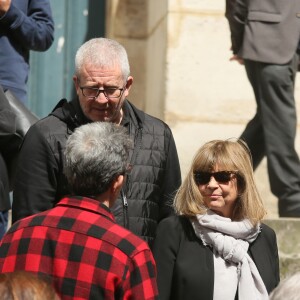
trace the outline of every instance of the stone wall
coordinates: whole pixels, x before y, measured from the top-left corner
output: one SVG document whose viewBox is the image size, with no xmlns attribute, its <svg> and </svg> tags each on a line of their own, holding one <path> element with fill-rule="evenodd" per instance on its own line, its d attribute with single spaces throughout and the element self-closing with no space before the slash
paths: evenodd
<svg viewBox="0 0 300 300">
<path fill-rule="evenodd" d="M 253 116 L 256 108 L 254 96 L 243 66 L 229 60 L 231 56 L 230 46 L 230 35 L 227 21 L 224 16 L 226 0 L 107 0 L 107 36 L 118 40 L 127 48 L 135 80 L 130 99 L 140 108 L 153 115 L 164 119 L 170 126 L 174 135 L 178 150 L 182 171 L 184 177 L 196 150 L 205 142 L 214 139 L 224 139 L 239 137 L 246 124 Z M 298 235 L 300 220 L 278 219 L 277 200 L 270 192 L 265 159 L 255 173 L 257 184 L 268 211 L 267 223 L 277 231 L 282 278 L 296 270 L 300 270 L 299 255 L 300 251 Z M 300 76 L 298 76 L 295 90 L 298 117 L 300 115 Z M 300 154 L 300 133 L 298 125 L 298 134 L 296 142 L 296 146 Z"/>
<path fill-rule="evenodd" d="M 281 279 L 289 276 L 297 272 L 300 272 L 300 239 L 299 235 L 300 227 L 300 223 L 299 219 L 285 218 L 275 219 L 269 219 L 264 222 L 275 230 L 277 236 L 278 248 L 280 263 L 280 267 Z"/>
<path fill-rule="evenodd" d="M 254 96 L 243 66 L 229 60 L 231 56 L 230 46 L 230 35 L 227 21 L 224 16 L 225 10 L 225 0 L 169 0 L 168 27 L 168 38 L 166 104 L 165 119 L 171 126 L 176 140 L 182 168 L 183 175 L 185 174 L 195 152 L 204 142 L 214 139 L 225 139 L 239 136 L 247 123 L 253 116 L 256 108 Z M 271 194 L 266 169 L 266 161 L 264 160 L 255 173 L 259 190 L 268 209 L 269 217 L 278 217 L 277 199 Z M 297 79 L 296 93 L 298 116 L 300 116 L 300 75 Z M 298 127 L 297 148 L 300 151 L 300 132 Z"/>
<path fill-rule="evenodd" d="M 153 0 L 149 1 L 139 0 L 107 0 L 107 29 L 106 36 L 117 40 L 124 45 L 128 52 L 129 59 L 131 66 L 131 73 L 134 78 L 134 84 L 130 94 L 130 100 L 140 108 L 149 113 L 163 119 L 165 106 L 166 67 L 167 39 L 167 26 L 168 4 L 168 0 Z"/>
</svg>

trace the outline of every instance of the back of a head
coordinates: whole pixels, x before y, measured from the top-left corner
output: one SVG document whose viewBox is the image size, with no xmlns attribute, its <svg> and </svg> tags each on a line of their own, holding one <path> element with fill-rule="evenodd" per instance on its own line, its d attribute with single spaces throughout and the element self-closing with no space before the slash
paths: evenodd
<svg viewBox="0 0 300 300">
<path fill-rule="evenodd" d="M 124 47 L 116 41 L 111 39 L 103 38 L 93 38 L 82 45 L 77 51 L 75 58 L 75 71 L 77 76 L 80 77 L 81 71 L 86 64 L 90 64 L 98 68 L 110 68 L 115 67 L 116 63 L 120 66 L 123 76 L 125 82 L 130 74 L 130 68 L 127 53 Z"/>
<path fill-rule="evenodd" d="M 73 194 L 85 196 L 99 195 L 106 191 L 112 182 L 117 176 L 125 173 L 128 166 L 128 155 L 132 142 L 129 137 L 125 128 L 110 122 L 94 122 L 78 127 L 66 142 L 64 172 L 67 178 L 71 190 Z"/>
<path fill-rule="evenodd" d="M 280 282 L 280 284 L 274 289 L 270 295 L 270 300 L 296 300 L 300 299 L 300 283 L 299 285 L 300 279 L 300 272 L 298 272 L 293 275 L 287 278 Z"/>
<path fill-rule="evenodd" d="M 11 273 L 0 274 L 0 299 L 3 300 L 58 300 L 60 299 L 56 293 L 55 290 L 50 281 L 49 278 L 38 276 L 38 275 L 23 271 L 16 271 Z"/>
</svg>

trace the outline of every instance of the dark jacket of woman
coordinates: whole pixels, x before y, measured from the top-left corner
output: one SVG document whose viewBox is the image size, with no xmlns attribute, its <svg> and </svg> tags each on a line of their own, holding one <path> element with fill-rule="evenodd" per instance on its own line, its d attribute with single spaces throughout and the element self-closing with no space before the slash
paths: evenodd
<svg viewBox="0 0 300 300">
<path fill-rule="evenodd" d="M 202 241 L 196 237 L 194 230 L 190 221 L 185 216 L 173 216 L 164 220 L 159 224 L 153 250 L 154 257 L 157 263 L 158 281 L 158 287 L 161 300 L 195 300 L 212 300 L 214 289 L 214 259 L 212 249 L 203 245 Z M 269 293 L 279 284 L 279 262 L 276 236 L 273 230 L 265 224 L 262 224 L 260 233 L 257 238 L 250 246 L 248 252 L 255 264 Z"/>
</svg>

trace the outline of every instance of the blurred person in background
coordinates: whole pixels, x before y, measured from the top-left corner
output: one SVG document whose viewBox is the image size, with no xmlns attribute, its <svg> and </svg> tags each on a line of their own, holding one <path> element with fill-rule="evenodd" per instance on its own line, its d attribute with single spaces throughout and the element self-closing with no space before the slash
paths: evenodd
<svg viewBox="0 0 300 300">
<path fill-rule="evenodd" d="M 54 24 L 49 0 L 0 0 L 0 83 L 5 93 L 8 89 L 21 103 L 28 107 L 27 83 L 29 74 L 29 62 L 30 50 L 39 51 L 46 51 L 52 45 L 54 38 Z M 0 201 L 0 239 L 8 226 L 8 212 L 11 205 L 9 200 L 7 200 L 6 191 Z M 5 179 L 5 170 L 2 168 L 0 183 Z M 1 194 L 6 187 L 0 185 Z M 2 107 L 2 102 L 0 105 Z"/>
<path fill-rule="evenodd" d="M 49 0 L 0 0 L 0 83 L 5 91 L 10 90 L 23 104 L 28 105 L 27 86 L 29 71 L 29 58 L 31 50 L 38 51 L 46 51 L 52 45 L 54 38 L 54 24 Z"/>
</svg>

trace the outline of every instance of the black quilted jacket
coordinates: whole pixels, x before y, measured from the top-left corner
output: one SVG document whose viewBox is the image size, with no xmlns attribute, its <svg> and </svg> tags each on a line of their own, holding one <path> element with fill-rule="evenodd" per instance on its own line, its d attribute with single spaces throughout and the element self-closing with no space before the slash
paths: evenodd
<svg viewBox="0 0 300 300">
<path fill-rule="evenodd" d="M 170 128 L 162 121 L 146 114 L 139 110 L 126 100 L 123 107 L 125 116 L 123 122 L 134 142 L 134 148 L 130 154 L 130 162 L 133 167 L 119 198 L 114 206 L 113 211 L 118 223 L 128 228 L 151 244 L 155 236 L 157 224 L 162 219 L 173 214 L 172 204 L 174 195 L 181 182 L 180 168 L 175 143 Z M 14 195 L 12 211 L 13 222 L 24 217 L 50 208 L 64 196 L 69 193 L 63 171 L 63 152 L 67 138 L 77 127 L 90 121 L 83 116 L 77 99 L 70 102 L 61 100 L 50 115 L 34 124 L 28 132 L 25 138 L 21 149 L 14 188 Z"/>
</svg>

